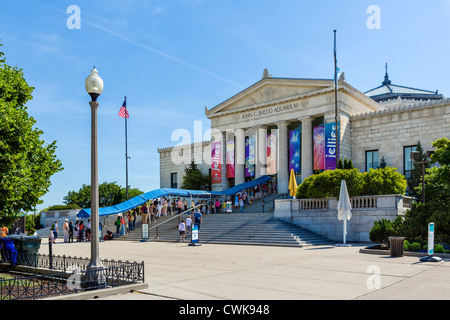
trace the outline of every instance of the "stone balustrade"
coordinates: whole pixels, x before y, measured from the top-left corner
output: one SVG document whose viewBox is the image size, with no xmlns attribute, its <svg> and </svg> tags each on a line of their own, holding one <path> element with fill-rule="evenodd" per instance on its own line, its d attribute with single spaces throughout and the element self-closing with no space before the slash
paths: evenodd
<svg viewBox="0 0 450 320">
<path fill-rule="evenodd" d="M 291 199 L 275 200 L 275 208 L 274 217 L 302 227 L 338 242 L 343 240 L 343 222 L 337 219 L 337 210 L 338 200 L 335 198 L 326 198 L 322 199 Z M 412 198 L 400 195 L 377 195 L 375 196 L 362 196 L 350 198 L 352 207 L 352 217 L 347 223 L 347 233 L 346 240 L 349 242 L 370 242 L 369 233 L 375 221 L 383 219 L 394 220 L 397 216 L 402 215 L 411 207 Z"/>
</svg>

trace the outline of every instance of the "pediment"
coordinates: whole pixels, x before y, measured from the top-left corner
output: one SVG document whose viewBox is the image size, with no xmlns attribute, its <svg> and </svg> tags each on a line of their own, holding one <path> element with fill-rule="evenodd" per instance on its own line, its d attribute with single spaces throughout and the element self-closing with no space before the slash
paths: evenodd
<svg viewBox="0 0 450 320">
<path fill-rule="evenodd" d="M 303 79 L 269 78 L 265 78 L 211 109 L 206 111 L 206 116 L 210 118 L 230 113 L 245 111 L 245 110 L 256 106 L 269 105 L 273 103 L 277 103 L 283 100 L 287 100 L 305 95 L 307 95 L 333 87 L 333 80 Z"/>
</svg>

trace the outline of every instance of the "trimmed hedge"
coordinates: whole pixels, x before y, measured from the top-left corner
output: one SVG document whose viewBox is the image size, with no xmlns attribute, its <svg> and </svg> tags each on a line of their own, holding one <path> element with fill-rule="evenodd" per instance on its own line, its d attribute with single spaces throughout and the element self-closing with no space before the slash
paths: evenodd
<svg viewBox="0 0 450 320">
<path fill-rule="evenodd" d="M 350 197 L 356 196 L 369 195 L 394 194 L 404 194 L 407 186 L 406 179 L 395 168 L 389 167 L 384 168 L 372 169 L 368 172 L 362 173 L 357 169 L 338 169 L 325 171 L 319 174 L 308 177 L 298 187 L 296 195 L 298 199 L 307 198 L 318 198 L 339 197 L 341 181 L 345 180 Z"/>
</svg>

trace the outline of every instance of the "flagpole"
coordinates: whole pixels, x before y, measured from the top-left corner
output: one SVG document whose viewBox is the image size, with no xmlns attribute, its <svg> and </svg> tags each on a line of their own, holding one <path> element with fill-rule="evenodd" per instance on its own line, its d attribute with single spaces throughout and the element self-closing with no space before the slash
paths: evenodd
<svg viewBox="0 0 450 320">
<path fill-rule="evenodd" d="M 338 107 L 337 96 L 338 89 L 337 87 L 338 83 L 337 74 L 337 62 L 336 41 L 336 30 L 334 30 L 334 68 L 335 66 L 334 75 L 335 96 L 335 115 L 336 135 L 336 169 L 338 168 L 339 160 L 339 144 L 340 136 L 338 122 L 338 110 L 337 112 Z"/>
<path fill-rule="evenodd" d="M 125 153 L 126 159 L 126 200 L 128 200 L 128 160 L 127 143 L 127 125 L 128 111 L 126 111 L 125 122 L 125 143 L 126 155 Z M 126 95 L 125 97 L 125 106 L 126 104 Z"/>
</svg>

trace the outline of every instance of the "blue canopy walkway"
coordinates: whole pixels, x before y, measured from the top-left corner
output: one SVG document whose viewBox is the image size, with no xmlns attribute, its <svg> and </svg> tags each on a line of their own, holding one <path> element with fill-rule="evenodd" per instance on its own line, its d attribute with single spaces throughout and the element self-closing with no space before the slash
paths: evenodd
<svg viewBox="0 0 450 320">
<path fill-rule="evenodd" d="M 152 200 L 163 197 L 173 196 L 177 197 L 208 198 L 215 196 L 231 196 L 246 189 L 265 183 L 272 179 L 270 176 L 263 176 L 253 180 L 233 187 L 223 191 L 218 191 L 216 192 L 212 191 L 190 190 L 168 188 L 164 188 L 151 191 L 135 197 L 124 202 L 113 206 L 107 207 L 99 208 L 99 216 L 105 216 L 118 214 L 135 208 L 142 205 L 150 200 Z M 89 218 L 91 214 L 91 209 L 83 209 L 78 212 L 77 217 L 80 218 Z"/>
</svg>

